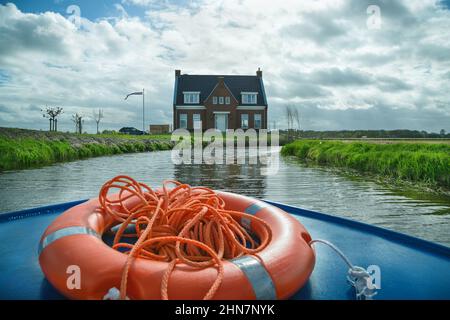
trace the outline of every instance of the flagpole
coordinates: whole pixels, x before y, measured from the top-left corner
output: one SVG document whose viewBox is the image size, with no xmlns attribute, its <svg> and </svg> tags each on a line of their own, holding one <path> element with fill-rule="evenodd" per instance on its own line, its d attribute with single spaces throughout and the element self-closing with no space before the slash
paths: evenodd
<svg viewBox="0 0 450 320">
<path fill-rule="evenodd" d="M 142 134 L 146 133 L 145 132 L 145 92 L 144 87 L 142 91 L 143 92 L 133 92 L 129 94 L 125 97 L 125 100 L 127 100 L 129 96 L 134 95 L 142 95 L 143 98 L 142 103 L 143 110 L 142 111 L 142 123 L 143 127 Z"/>
</svg>

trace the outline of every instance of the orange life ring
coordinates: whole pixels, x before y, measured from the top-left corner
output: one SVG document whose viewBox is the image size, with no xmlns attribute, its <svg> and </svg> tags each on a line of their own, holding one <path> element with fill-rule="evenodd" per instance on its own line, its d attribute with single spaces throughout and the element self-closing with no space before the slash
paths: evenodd
<svg viewBox="0 0 450 320">
<path fill-rule="evenodd" d="M 226 209 L 253 214 L 267 222 L 272 230 L 272 241 L 256 256 L 244 256 L 231 261 L 224 261 L 224 279 L 213 299 L 287 299 L 299 290 L 308 279 L 314 267 L 315 259 L 314 251 L 308 244 L 311 238 L 308 232 L 295 218 L 278 208 L 261 201 L 235 194 L 224 192 L 216 192 L 225 201 Z M 111 288 L 119 287 L 123 268 L 126 261 L 126 255 L 111 248 L 103 242 L 102 235 L 115 223 L 111 217 L 98 211 L 99 205 L 98 199 L 92 199 L 87 202 L 72 208 L 57 217 L 44 233 L 39 244 L 39 261 L 44 275 L 53 286 L 66 297 L 73 299 L 102 299 Z M 161 299 L 160 288 L 161 279 L 167 267 L 167 262 L 136 259 L 130 269 L 127 296 L 133 299 Z M 172 273 L 168 288 L 171 293 L 171 299 L 201 299 L 217 276 L 217 271 L 212 267 L 194 271 L 190 266 L 181 266 Z M 80 288 L 72 288 L 67 285 L 69 274 L 67 273 L 70 266 L 78 266 L 80 271 Z M 241 221 L 244 226 L 251 221 Z"/>
</svg>

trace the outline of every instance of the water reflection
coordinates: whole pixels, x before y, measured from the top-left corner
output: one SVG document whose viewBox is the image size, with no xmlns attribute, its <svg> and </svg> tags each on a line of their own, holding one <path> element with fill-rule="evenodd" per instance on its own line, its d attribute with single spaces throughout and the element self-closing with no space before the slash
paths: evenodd
<svg viewBox="0 0 450 320">
<path fill-rule="evenodd" d="M 257 198 L 264 198 L 267 184 L 265 176 L 261 172 L 261 166 L 255 165 L 218 164 L 216 165 L 175 165 L 174 170 L 174 179 L 193 185 L 203 185 L 218 190 L 237 192 L 249 196 Z"/>
<path fill-rule="evenodd" d="M 0 212 L 4 212 L 80 199 L 96 197 L 100 188 L 105 181 L 119 174 L 129 175 L 154 187 L 160 186 L 164 179 L 175 179 L 193 185 L 203 185 L 214 189 L 234 192 L 257 198 L 264 198 L 334 215 L 341 216 L 391 229 L 448 245 L 450 245 L 450 198 L 423 194 L 416 195 L 405 190 L 392 188 L 360 177 L 352 177 L 319 167 L 308 167 L 290 158 L 280 158 L 278 174 L 267 176 L 263 174 L 264 165 L 241 165 L 234 164 L 202 165 L 176 165 L 172 163 L 170 151 L 95 158 L 59 164 L 38 169 L 0 173 Z"/>
</svg>

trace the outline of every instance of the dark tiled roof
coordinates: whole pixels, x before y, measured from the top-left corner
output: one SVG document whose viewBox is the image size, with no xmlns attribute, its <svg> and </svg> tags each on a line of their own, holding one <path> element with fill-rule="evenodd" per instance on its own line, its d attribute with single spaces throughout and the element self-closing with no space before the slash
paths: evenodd
<svg viewBox="0 0 450 320">
<path fill-rule="evenodd" d="M 242 101 L 241 92 L 258 92 L 257 101 L 257 105 L 267 105 L 265 99 L 262 79 L 256 76 L 228 75 L 189 75 L 185 74 L 178 77 L 178 83 L 176 87 L 176 105 L 184 105 L 184 101 L 183 92 L 188 91 L 200 92 L 200 104 L 203 104 L 206 99 L 218 83 L 218 77 L 224 77 L 224 81 L 232 93 L 239 101 L 240 105 L 242 105 Z"/>
</svg>

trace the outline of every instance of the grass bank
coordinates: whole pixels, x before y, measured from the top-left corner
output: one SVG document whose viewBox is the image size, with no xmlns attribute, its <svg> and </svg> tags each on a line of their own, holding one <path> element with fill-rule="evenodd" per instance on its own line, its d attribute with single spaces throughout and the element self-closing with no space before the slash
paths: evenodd
<svg viewBox="0 0 450 320">
<path fill-rule="evenodd" d="M 432 188 L 442 188 L 450 191 L 450 145 L 443 143 L 432 144 L 428 143 L 388 143 L 354 142 L 307 140 L 298 140 L 283 146 L 281 154 L 294 156 L 301 160 L 318 164 L 356 170 L 362 173 L 368 173 L 390 178 L 413 182 L 422 183 Z"/>
<path fill-rule="evenodd" d="M 173 145 L 170 141 L 170 135 L 162 135 L 134 136 L 113 134 L 101 135 L 78 134 L 6 128 L 0 128 L 0 171 L 36 167 L 53 164 L 57 162 L 61 162 L 100 156 L 139 152 L 163 150 L 171 149 Z"/>
</svg>

